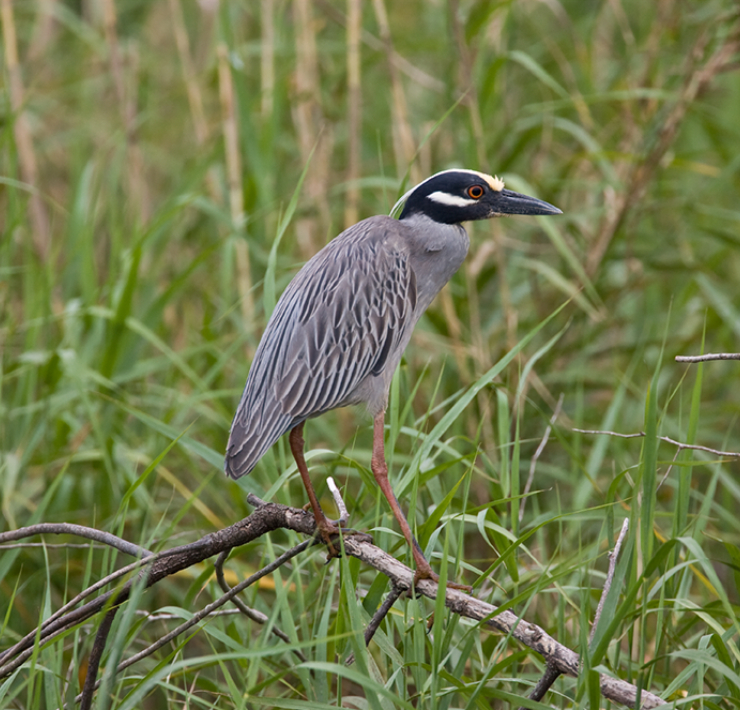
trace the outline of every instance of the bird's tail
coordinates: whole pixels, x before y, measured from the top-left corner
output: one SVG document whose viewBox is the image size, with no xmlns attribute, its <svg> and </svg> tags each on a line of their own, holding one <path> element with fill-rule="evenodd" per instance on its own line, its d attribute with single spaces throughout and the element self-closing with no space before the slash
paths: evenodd
<svg viewBox="0 0 740 710">
<path fill-rule="evenodd" d="M 239 478 L 251 472 L 262 457 L 267 451 L 282 435 L 295 426 L 291 416 L 278 411 L 273 411 L 271 416 L 247 416 L 240 405 L 233 421 L 229 438 L 225 460 L 225 472 L 233 479 Z"/>
</svg>

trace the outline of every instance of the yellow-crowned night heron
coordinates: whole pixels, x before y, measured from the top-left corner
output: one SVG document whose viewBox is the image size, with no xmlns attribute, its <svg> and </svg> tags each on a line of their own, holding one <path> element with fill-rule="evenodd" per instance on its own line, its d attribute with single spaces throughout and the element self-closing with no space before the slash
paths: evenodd
<svg viewBox="0 0 740 710">
<path fill-rule="evenodd" d="M 326 541 L 339 530 L 322 513 L 304 458 L 302 433 L 305 421 L 335 408 L 364 403 L 375 420 L 371 468 L 412 550 L 417 569 L 416 577 L 437 579 L 414 537 L 390 485 L 384 451 L 384 417 L 391 380 L 419 318 L 463 262 L 469 247 L 469 237 L 460 223 L 506 215 L 554 215 L 562 212 L 548 203 L 504 189 L 502 180 L 473 170 L 452 169 L 437 173 L 404 194 L 391 214 L 404 205 L 399 220 L 385 215 L 370 217 L 345 230 L 305 264 L 286 289 L 275 308 L 257 350 L 231 428 L 225 464 L 226 472 L 234 479 L 249 473 L 279 437 L 288 431 L 290 447 L 307 492 L 318 528 Z"/>
</svg>

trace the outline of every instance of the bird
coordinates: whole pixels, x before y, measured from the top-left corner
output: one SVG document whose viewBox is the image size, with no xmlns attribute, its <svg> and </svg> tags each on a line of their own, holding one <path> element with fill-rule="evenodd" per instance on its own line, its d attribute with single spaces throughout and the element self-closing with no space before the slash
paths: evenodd
<svg viewBox="0 0 740 710">
<path fill-rule="evenodd" d="M 306 421 L 336 408 L 364 404 L 373 421 L 372 473 L 387 501 L 411 550 L 416 568 L 414 580 L 426 579 L 439 580 L 415 538 L 390 484 L 384 448 L 385 415 L 391 380 L 418 320 L 462 264 L 470 247 L 469 237 L 462 223 L 509 215 L 557 215 L 563 212 L 547 202 L 506 189 L 502 179 L 471 169 L 448 169 L 434 174 L 406 192 L 392 209 L 390 215 L 372 216 L 349 227 L 320 250 L 299 270 L 279 299 L 259 343 L 230 429 L 224 471 L 234 480 L 249 473 L 278 438 L 288 433 L 290 448 L 307 492 L 317 529 L 332 551 L 331 540 L 340 530 L 322 511 L 305 461 L 303 432 Z"/>
</svg>

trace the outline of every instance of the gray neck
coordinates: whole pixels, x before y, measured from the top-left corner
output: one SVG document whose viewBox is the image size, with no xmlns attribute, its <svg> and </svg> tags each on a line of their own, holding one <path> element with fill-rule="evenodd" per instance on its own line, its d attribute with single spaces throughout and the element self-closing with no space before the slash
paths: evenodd
<svg viewBox="0 0 740 710">
<path fill-rule="evenodd" d="M 423 312 L 439 292 L 461 266 L 467 254 L 470 241 L 467 233 L 460 223 L 451 225 L 436 222 L 422 214 L 417 213 L 400 222 L 409 229 L 410 263 L 416 274 L 418 294 L 417 311 Z"/>
</svg>

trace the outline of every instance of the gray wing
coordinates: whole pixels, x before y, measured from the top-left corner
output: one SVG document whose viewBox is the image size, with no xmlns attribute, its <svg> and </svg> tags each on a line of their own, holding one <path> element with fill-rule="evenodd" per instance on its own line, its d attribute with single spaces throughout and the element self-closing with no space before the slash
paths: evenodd
<svg viewBox="0 0 740 710">
<path fill-rule="evenodd" d="M 365 379 L 382 374 L 390 357 L 396 353 L 407 327 L 412 327 L 417 292 L 415 275 L 404 253 L 387 245 L 392 241 L 383 238 L 388 229 L 395 229 L 398 223 L 372 218 L 354 226 L 338 237 L 308 262 L 289 285 L 276 306 L 256 353 L 241 400 L 232 425 L 226 456 L 226 472 L 235 478 L 250 472 L 269 447 L 283 434 L 307 419 L 340 406 L 359 403 L 362 399 L 357 389 Z"/>
</svg>

